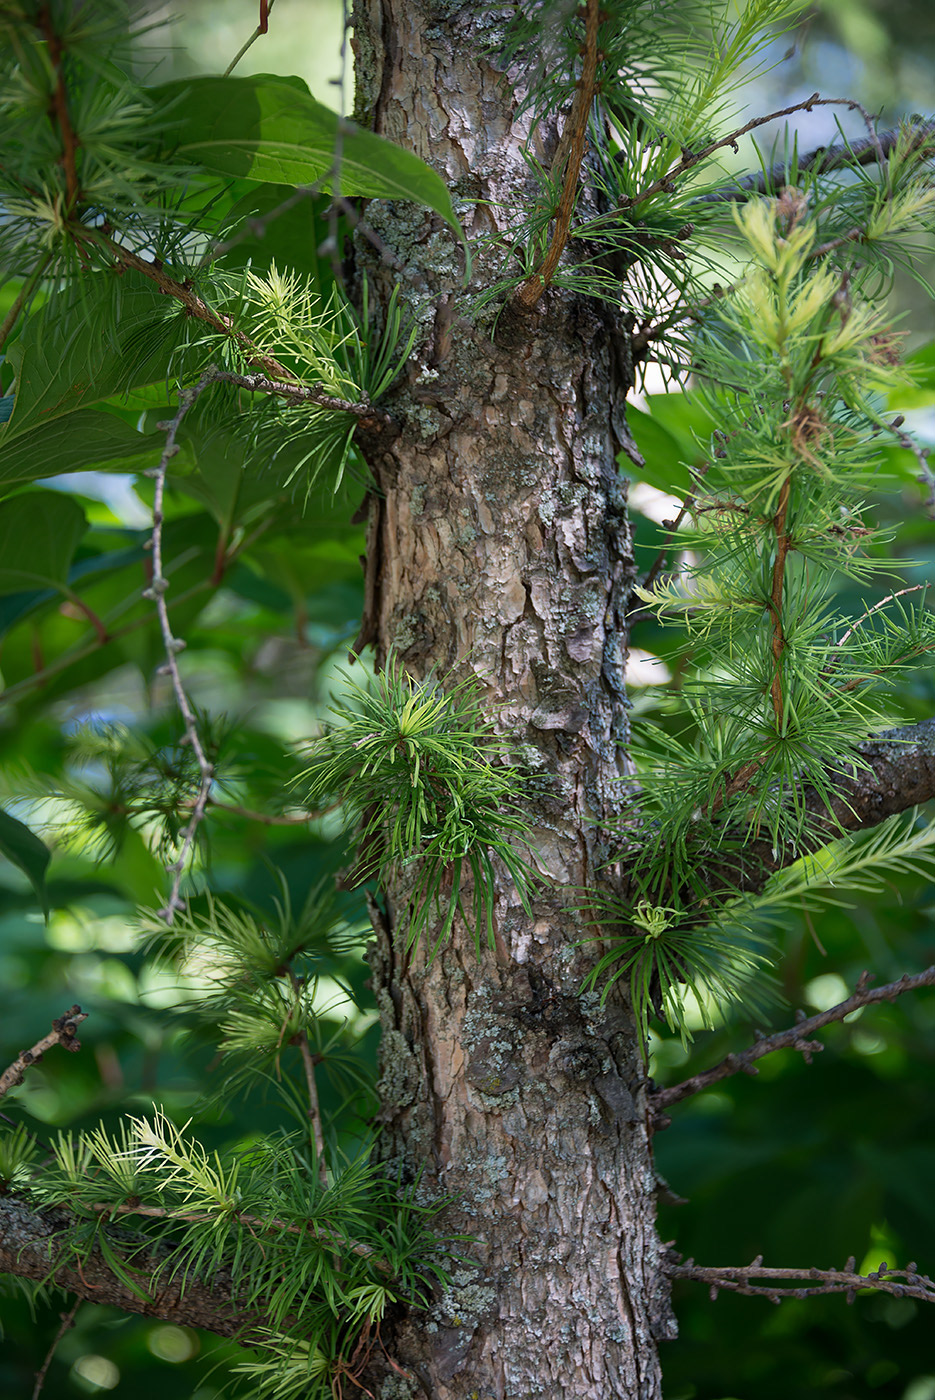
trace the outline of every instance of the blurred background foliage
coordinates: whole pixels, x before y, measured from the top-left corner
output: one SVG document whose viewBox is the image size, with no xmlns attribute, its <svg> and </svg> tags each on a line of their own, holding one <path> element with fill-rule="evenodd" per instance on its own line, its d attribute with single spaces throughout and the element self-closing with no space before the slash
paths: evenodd
<svg viewBox="0 0 935 1400">
<path fill-rule="evenodd" d="M 0 595 L 0 802 L 41 830 L 43 814 L 61 819 L 69 787 L 84 782 L 97 794 L 95 822 L 77 826 L 54 853 L 47 886 L 53 913 L 46 924 L 24 877 L 0 861 L 0 1058 L 6 1064 L 76 1000 L 88 1013 L 79 1054 L 50 1053 L 3 1108 L 43 1139 L 60 1127 L 115 1127 L 120 1114 L 160 1103 L 182 1123 L 219 1073 L 213 1043 L 188 1013 L 185 986 L 174 971 L 143 958 L 134 915 L 164 897 L 163 813 L 133 807 L 132 777 L 88 756 L 87 733 L 125 726 L 150 760 L 185 782 L 185 765 L 158 638 L 140 594 L 152 483 L 136 476 L 83 474 L 51 482 L 81 507 L 88 523 L 72 561 L 68 584 L 116 637 L 61 662 L 88 634 L 88 615 L 54 588 Z M 190 595 L 172 614 L 188 645 L 182 659 L 184 678 L 218 745 L 225 786 L 208 819 L 201 853 L 215 892 L 272 917 L 286 891 L 294 910 L 346 857 L 326 815 L 313 823 L 290 822 L 293 795 L 282 786 L 330 699 L 362 611 L 361 529 L 349 523 L 362 490 L 352 477 L 340 498 L 282 495 L 280 511 L 253 540 L 250 496 L 239 491 L 244 460 L 224 452 L 189 461 L 168 502 L 167 551 L 176 562 L 172 596 Z M 768 1264 L 839 1266 L 853 1253 L 862 1269 L 917 1260 L 924 1272 L 935 1267 L 935 998 L 918 994 L 831 1028 L 813 1065 L 790 1053 L 762 1060 L 758 1079 L 739 1075 L 674 1110 L 672 1126 L 657 1138 L 659 1169 L 686 1205 L 661 1207 L 662 1236 L 703 1264 L 740 1264 L 762 1252 Z M 839 1296 L 772 1305 L 682 1285 L 675 1297 L 682 1335 L 664 1354 L 667 1400 L 935 1400 L 931 1320 L 913 1300 L 866 1295 L 849 1308 Z M 814 91 L 857 98 L 889 123 L 911 111 L 933 114 L 935 12 L 928 0 L 820 0 L 790 55 L 788 38 L 777 42 L 777 67 L 746 98 L 759 112 Z M 51 1400 L 93 1395 L 216 1400 L 230 1346 L 192 1331 L 83 1304 L 55 1354 L 43 1393 Z M 865 967 L 882 983 L 933 961 L 935 889 L 908 881 L 857 909 L 789 923 L 783 949 L 784 1025 L 795 1007 L 824 1008 L 842 999 Z M 156 11 L 139 62 L 161 78 L 224 69 L 256 23 L 250 0 L 188 2 Z M 636 544 L 647 567 L 661 541 L 671 493 L 698 454 L 691 405 L 679 394 L 644 397 L 633 417 L 648 471 L 634 491 Z M 320 99 L 337 108 L 341 7 L 328 0 L 277 0 L 269 35 L 251 49 L 239 71 L 300 72 Z M 876 520 L 896 528 L 908 583 L 935 579 L 935 525 L 924 509 L 911 454 L 887 447 Z M 58 1326 L 62 1301 L 36 1312 L 12 1284 L 1 1302 L 0 1395 L 26 1400 Z M 917 387 L 897 404 L 924 441 L 935 442 L 935 309 L 899 279 L 892 294 L 916 355 Z M 646 621 L 634 634 L 634 722 L 666 725 L 678 676 L 673 634 Z M 322 987 L 325 1026 L 349 1020 L 358 1037 L 359 1070 L 374 1077 L 376 1033 L 360 955 L 350 953 L 330 968 Z M 667 1036 L 653 1042 L 654 1074 L 669 1083 L 747 1043 L 751 1028 L 734 1025 L 699 1038 L 689 1051 Z M 301 206 L 257 244 L 241 244 L 240 258 L 314 257 L 320 238 L 311 206 Z M 205 1144 L 275 1125 L 269 1103 L 245 1099 L 200 1119 Z M 935 676 L 922 671 L 894 704 L 894 721 L 928 718 L 935 712 Z M 803 150 L 835 137 L 832 119 L 823 114 L 801 125 Z M 351 1152 L 373 1105 L 363 1091 L 345 1143 Z M 34 794 L 31 775 L 39 775 L 59 793 L 51 810 Z M 219 588 L 215 584 L 219 539 L 236 546 Z M 347 1087 L 325 1082 L 325 1108 L 337 1112 Z M 858 615 L 874 596 L 856 590 L 850 604 Z M 134 424 L 144 406 L 113 403 Z M 243 812 L 285 818 L 272 824 Z"/>
</svg>

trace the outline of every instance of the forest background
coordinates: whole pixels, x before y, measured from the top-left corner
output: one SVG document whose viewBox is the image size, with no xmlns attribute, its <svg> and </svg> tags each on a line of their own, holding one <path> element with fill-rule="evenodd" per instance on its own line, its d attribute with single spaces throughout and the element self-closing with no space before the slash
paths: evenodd
<svg viewBox="0 0 935 1400">
<path fill-rule="evenodd" d="M 935 1266 L 935 1111 L 931 1089 L 935 1055 L 935 999 L 922 993 L 829 1028 L 820 1067 L 777 1054 L 761 1066 L 769 1094 L 738 1075 L 682 1108 L 678 1124 L 656 1142 L 659 1168 L 692 1211 L 663 1206 L 662 1234 L 689 1256 L 743 1261 L 762 1250 L 776 1266 L 812 1258 L 817 1238 L 834 1264 L 856 1251 L 860 1271 L 917 1260 L 929 1273 Z M 116 1123 L 126 1111 L 148 1112 L 154 1099 L 183 1124 L 210 1074 L 212 1050 L 193 1051 L 184 988 L 143 961 L 132 916 L 164 883 L 164 867 L 143 826 L 76 842 L 54 855 L 47 883 L 52 913 L 45 923 L 26 879 L 0 860 L 0 1061 L 7 1063 L 73 1001 L 88 1011 L 79 1055 L 50 1054 L 18 1090 L 16 1112 L 40 1134 Z M 316 500 L 297 535 L 269 556 L 262 576 L 241 565 L 204 609 L 194 605 L 186 622 L 185 680 L 191 696 L 221 731 L 236 723 L 234 805 L 263 809 L 265 773 L 275 773 L 281 750 L 310 734 L 333 698 L 362 609 L 361 530 L 349 524 L 354 483 L 331 504 Z M 935 1400 L 931 1326 L 914 1300 L 868 1295 L 849 1308 L 839 1296 L 769 1304 L 723 1294 L 714 1306 L 696 1285 L 684 1285 L 675 1298 L 682 1334 L 664 1352 L 667 1400 L 871 1400 Z M 820 84 L 827 94 L 855 97 L 891 126 L 899 116 L 935 108 L 935 9 L 925 0 L 823 0 L 788 55 L 789 37 L 776 41 L 776 67 L 747 96 L 753 112 L 797 101 Z M 155 749 L 173 744 L 179 730 L 167 681 L 156 678 L 161 644 L 152 630 L 142 629 L 0 705 L 0 762 L 9 797 L 23 771 L 53 775 L 74 764 L 74 744 L 89 724 L 125 724 Z M 188 1330 L 83 1304 L 59 1346 L 44 1387 L 47 1400 L 93 1394 L 167 1400 L 213 1400 L 221 1394 L 228 1344 Z M 867 965 L 882 983 L 933 960 L 935 888 L 908 881 L 848 912 L 791 922 L 784 935 L 783 993 L 790 1006 L 821 1010 L 841 1000 Z M 328 826 L 228 822 L 219 808 L 211 814 L 212 885 L 268 910 L 287 896 L 298 909 L 319 880 L 344 864 L 345 850 Z M 330 0 L 277 0 L 269 34 L 244 57 L 238 71 L 298 72 L 320 100 L 338 107 L 342 13 Z M 252 4 L 185 2 L 179 17 L 146 35 L 139 60 L 166 77 L 223 69 L 256 23 Z M 658 547 L 671 463 L 695 455 L 690 404 L 651 381 L 634 427 L 648 464 L 646 485 L 634 490 L 636 538 L 646 562 Z M 54 482 L 77 500 L 100 535 L 74 564 L 89 567 L 105 541 L 133 551 L 148 532 L 151 486 L 136 477 L 81 475 Z M 15 1289 L 1 1300 L 0 1394 L 26 1399 L 59 1324 L 55 1310 L 34 1317 Z M 878 521 L 900 523 L 899 549 L 919 564 L 910 581 L 935 580 L 935 526 L 920 503 L 911 457 L 893 448 L 888 463 L 906 485 L 880 500 Z M 349 1017 L 360 1033 L 356 1071 L 374 1076 L 376 1015 L 367 1009 L 366 968 L 354 954 L 319 991 L 335 1027 Z M 672 636 L 645 622 L 633 636 L 638 661 L 631 671 L 636 720 L 665 721 Z M 38 646 L 48 657 L 64 646 L 76 619 L 57 604 L 26 624 L 0 597 L 1 667 L 19 675 L 19 652 Z M 712 1063 L 744 1040 L 744 1028 L 734 1025 L 702 1037 L 690 1051 L 667 1033 L 652 1040 L 654 1070 L 659 1081 L 683 1077 L 690 1053 Z M 898 278 L 893 297 L 918 363 L 935 365 L 935 311 Z M 922 441 L 935 445 L 935 368 L 897 403 Z M 906 694 L 906 721 L 935 714 L 935 673 L 920 671 Z M 264 1127 L 264 1105 L 244 1104 L 242 1124 L 217 1121 L 218 1139 Z M 827 108 L 800 126 L 803 150 L 835 137 Z M 106 613 L 120 583 L 100 584 L 94 607 Z M 179 499 L 167 511 L 181 533 L 192 504 Z M 9 283 L 0 300 L 1 318 L 17 292 Z M 202 1119 L 201 1139 L 212 1147 L 212 1124 Z M 39 809 L 4 805 L 30 821 Z M 343 1088 L 323 1089 L 334 1109 Z"/>
</svg>

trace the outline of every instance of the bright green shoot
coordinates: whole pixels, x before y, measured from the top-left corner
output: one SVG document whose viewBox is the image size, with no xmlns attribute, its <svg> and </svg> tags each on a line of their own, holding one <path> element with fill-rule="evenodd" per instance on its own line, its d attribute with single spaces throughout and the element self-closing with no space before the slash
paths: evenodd
<svg viewBox="0 0 935 1400">
<path fill-rule="evenodd" d="M 356 684 L 347 674 L 344 701 L 331 710 L 337 719 L 312 746 L 313 761 L 306 773 L 309 802 L 331 799 L 340 802 L 357 828 L 357 881 L 402 879 L 409 902 L 409 945 L 418 939 L 435 909 L 443 916 L 432 954 L 449 935 L 458 912 L 474 930 L 479 948 L 483 930 L 493 945 L 494 859 L 505 864 L 527 913 L 537 880 L 536 870 L 512 842 L 525 845 L 528 822 L 516 803 L 522 787 L 519 773 L 505 761 L 505 747 L 482 714 L 479 684 L 471 678 L 446 690 L 433 677 L 420 682 L 405 673 L 393 655 L 369 687 Z M 469 872 L 472 886 L 470 911 L 465 907 L 464 884 Z"/>
</svg>

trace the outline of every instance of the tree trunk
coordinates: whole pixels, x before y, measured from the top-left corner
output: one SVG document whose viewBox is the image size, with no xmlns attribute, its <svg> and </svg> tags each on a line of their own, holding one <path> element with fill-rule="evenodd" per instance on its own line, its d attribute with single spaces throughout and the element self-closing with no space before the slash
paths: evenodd
<svg viewBox="0 0 935 1400">
<path fill-rule="evenodd" d="M 449 230 L 407 207 L 373 203 L 365 216 L 380 240 L 358 237 L 358 256 L 386 287 L 387 263 L 373 247 L 382 242 L 403 265 L 404 290 L 419 312 L 422 334 L 406 382 L 390 406 L 403 432 L 369 462 L 383 497 L 372 504 L 368 573 L 371 631 L 381 661 L 393 647 L 410 673 L 475 674 L 530 777 L 532 845 L 554 884 L 529 920 L 506 878 L 497 891 L 496 948 L 477 958 L 472 930 L 461 927 L 431 963 L 393 936 L 393 896 L 371 960 L 383 1024 L 381 1152 L 411 1175 L 422 1168 L 426 1193 L 451 1195 L 441 1228 L 467 1237 L 451 1288 L 430 1312 L 401 1322 L 390 1349 L 416 1380 L 411 1385 L 391 1373 L 381 1393 L 455 1400 L 533 1397 L 648 1400 L 661 1394 L 655 1342 L 673 1331 L 655 1226 L 654 1175 L 637 1039 L 627 1006 L 580 993 L 593 953 L 579 893 L 608 855 L 607 821 L 620 811 L 626 725 L 624 612 L 635 571 L 615 453 L 628 444 L 621 406 L 628 387 L 627 346 L 605 312 L 563 294 L 547 294 L 534 316 L 464 317 L 460 252 Z M 356 14 L 360 117 L 436 166 L 458 197 L 470 238 L 502 230 L 532 191 L 521 152 L 529 120 L 515 121 L 518 75 L 504 74 L 491 56 L 491 15 L 411 0 L 381 0 Z M 503 250 L 488 245 L 477 255 L 472 289 L 502 276 Z M 545 126 L 537 135 L 547 158 L 557 133 Z"/>
</svg>

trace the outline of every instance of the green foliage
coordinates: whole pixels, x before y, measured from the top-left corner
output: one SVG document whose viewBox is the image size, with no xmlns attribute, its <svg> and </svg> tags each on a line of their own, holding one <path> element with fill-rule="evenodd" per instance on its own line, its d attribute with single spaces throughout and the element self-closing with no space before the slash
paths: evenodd
<svg viewBox="0 0 935 1400">
<path fill-rule="evenodd" d="M 424 1305 L 457 1243 L 437 1238 L 419 1183 L 391 1177 L 368 1162 L 374 1069 L 360 902 L 331 893 L 337 868 L 393 889 L 410 914 L 401 936 L 438 947 L 460 915 L 478 943 L 492 942 L 495 875 L 505 867 L 529 914 L 539 883 L 522 809 L 523 781 L 484 711 L 480 684 L 408 676 L 395 658 L 368 685 L 351 682 L 327 720 L 334 657 L 354 633 L 361 608 L 353 414 L 213 385 L 184 421 L 169 471 L 162 526 L 172 625 L 189 645 L 179 664 L 215 774 L 186 886 L 190 901 L 171 929 L 145 913 L 175 864 L 201 776 L 173 715 L 153 611 L 144 597 L 149 530 L 93 495 L 19 489 L 56 471 L 151 471 L 182 388 L 209 364 L 281 377 L 366 408 L 390 394 L 419 330 L 395 294 L 378 319 L 364 283 L 356 310 L 346 300 L 336 256 L 346 229 L 323 192 L 418 201 L 460 232 L 449 191 L 422 161 L 325 111 L 295 79 L 202 77 L 149 87 L 135 76 L 119 6 L 4 6 L 0 96 L 5 123 L 0 240 L 6 358 L 0 374 L 0 584 L 4 717 L 0 738 L 4 801 L 18 813 L 0 812 L 0 978 L 12 989 L 5 1019 L 11 1057 L 76 994 L 91 1008 L 86 1053 L 33 1068 L 12 1099 L 25 1124 L 0 1134 L 0 1185 L 74 1212 L 65 1245 L 77 1266 L 95 1246 L 132 1290 L 152 1287 L 148 1250 L 159 1248 L 157 1283 L 184 1268 L 230 1275 L 238 1301 L 271 1319 L 259 1359 L 227 1354 L 250 1395 L 325 1397 L 353 1387 L 388 1305 Z M 654 486 L 692 497 L 677 543 L 694 557 L 643 597 L 656 645 L 678 671 L 681 696 L 658 700 L 622 842 L 628 888 L 588 894 L 587 914 L 602 936 L 589 986 L 628 990 L 652 1073 L 664 1079 L 702 1026 L 717 1035 L 727 1010 L 760 1011 L 775 970 L 790 1001 L 817 971 L 809 920 L 848 977 L 870 961 L 895 975 L 927 945 L 923 916 L 844 924 L 844 901 L 931 875 L 931 829 L 897 822 L 859 841 L 832 841 L 750 893 L 736 892 L 751 835 L 775 843 L 811 841 L 802 784 L 830 796 L 858 741 L 895 715 L 883 687 L 908 674 L 917 714 L 932 712 L 923 663 L 935 640 L 923 594 L 865 598 L 895 567 L 883 554 L 903 504 L 866 515 L 883 445 L 883 408 L 930 403 L 932 354 L 922 351 L 914 380 L 897 372 L 879 292 L 934 222 L 924 143 L 910 121 L 882 170 L 806 171 L 788 140 L 784 197 L 729 216 L 716 149 L 731 143 L 732 93 L 802 7 L 794 0 L 755 0 L 744 8 L 610 0 L 600 14 L 598 84 L 566 248 L 553 285 L 633 312 L 636 355 L 697 376 L 699 393 L 650 404 L 638 427 Z M 790 1156 L 802 1084 L 779 1067 L 783 1124 L 756 1123 L 739 1151 L 699 1116 L 672 1160 L 701 1191 L 749 1200 L 742 1163 L 761 1152 L 771 1191 L 799 1173 L 798 1215 L 818 1224 L 866 1201 L 907 1249 L 910 1218 L 931 1226 L 928 1154 L 898 1137 L 926 1124 L 906 1069 L 926 1026 L 918 1019 L 839 1029 L 848 1059 L 820 1113 L 865 1114 L 866 1070 L 902 1094 L 876 1162 L 835 1160 L 828 1184 Z M 515 5 L 507 51 L 531 73 L 528 107 L 564 127 L 583 68 L 581 6 Z M 514 264 L 479 300 L 509 295 L 549 248 L 565 183 L 566 136 L 552 166 L 527 154 L 539 193 L 503 241 Z M 21 1378 L 0 1373 L 0 1388 L 27 1393 L 45 1349 Z M 715 270 L 739 286 L 725 298 L 710 283 Z M 153 499 L 145 478 L 131 501 L 137 513 Z M 145 963 L 128 927 L 152 934 Z"/>
<path fill-rule="evenodd" d="M 513 839 L 525 844 L 526 821 L 517 801 L 522 789 L 518 773 L 504 761 L 505 747 L 481 712 L 480 685 L 472 678 L 444 690 L 433 677 L 421 682 L 404 673 L 394 656 L 367 687 L 345 675 L 345 702 L 331 710 L 338 718 L 312 747 L 313 763 L 307 771 L 309 803 L 329 798 L 343 804 L 359 837 L 358 881 L 406 875 L 410 902 L 408 943 L 416 941 L 433 915 L 442 921 L 431 953 L 449 936 L 457 912 L 475 929 L 479 949 L 482 927 L 493 947 L 494 857 L 505 865 L 527 910 L 537 879 L 535 868 L 516 850 Z M 468 870 L 472 878 L 473 918 L 465 909 L 461 883 Z"/>
<path fill-rule="evenodd" d="M 820 885 L 861 884 L 861 871 L 926 850 L 929 838 L 883 832 L 854 858 L 835 846 L 808 860 L 803 871 L 773 877 L 760 899 L 735 894 L 749 840 L 764 840 L 775 854 L 826 842 L 806 801 L 809 791 L 830 806 L 843 781 L 866 764 L 856 745 L 894 720 L 891 680 L 926 661 L 935 644 L 935 624 L 924 602 L 908 606 L 899 587 L 855 617 L 835 607 L 834 590 L 842 578 L 861 584 L 895 569 L 864 520 L 863 496 L 879 470 L 880 396 L 905 380 L 880 308 L 855 292 L 850 276 L 813 260 L 816 234 L 804 195 L 790 188 L 780 200 L 751 200 L 735 217 L 752 259 L 745 276 L 719 304 L 718 316 L 699 337 L 695 366 L 710 442 L 685 502 L 679 544 L 691 550 L 691 564 L 635 592 L 660 621 L 680 628 L 682 731 L 651 734 L 639 749 L 639 816 L 627 822 L 627 863 L 633 891 L 630 914 L 617 909 L 621 933 L 598 967 L 629 978 L 632 996 L 644 1016 L 658 997 L 669 1025 L 685 1030 L 681 984 L 692 990 L 704 1024 L 730 1001 L 756 1006 L 756 968 L 766 957 L 761 913 L 798 895 L 812 908 Z"/>
<path fill-rule="evenodd" d="M 173 157 L 224 175 L 256 181 L 315 187 L 325 193 L 339 191 L 342 195 L 414 200 L 436 211 L 460 234 L 448 189 L 438 175 L 413 154 L 341 118 L 294 83 L 266 75 L 248 77 L 208 77 L 183 79 L 155 90 L 172 133 Z"/>
</svg>

